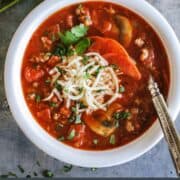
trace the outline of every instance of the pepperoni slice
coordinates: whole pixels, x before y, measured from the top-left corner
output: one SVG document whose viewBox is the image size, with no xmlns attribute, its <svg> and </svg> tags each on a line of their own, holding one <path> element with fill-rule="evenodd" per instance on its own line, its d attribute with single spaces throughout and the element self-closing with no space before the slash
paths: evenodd
<svg viewBox="0 0 180 180">
<path fill-rule="evenodd" d="M 134 62 L 128 54 L 127 52 L 121 44 L 115 40 L 108 38 L 104 38 L 96 36 L 92 37 L 91 38 L 93 42 L 92 45 L 89 49 L 90 52 L 97 52 L 104 56 L 108 61 L 110 64 L 114 64 L 118 65 L 121 70 L 121 71 L 137 80 L 140 80 L 141 78 L 141 74 L 136 66 L 135 62 Z"/>
</svg>

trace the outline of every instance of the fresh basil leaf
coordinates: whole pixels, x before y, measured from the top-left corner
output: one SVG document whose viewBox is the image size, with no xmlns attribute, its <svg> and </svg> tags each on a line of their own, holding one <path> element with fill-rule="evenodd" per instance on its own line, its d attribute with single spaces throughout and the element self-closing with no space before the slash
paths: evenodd
<svg viewBox="0 0 180 180">
<path fill-rule="evenodd" d="M 89 38 L 85 38 L 81 40 L 76 44 L 75 48 L 76 52 L 76 53 L 80 55 L 84 53 L 91 44 L 90 39 Z"/>
<path fill-rule="evenodd" d="M 81 123 L 81 119 L 79 115 L 76 115 L 75 125 L 76 124 L 80 124 Z"/>
</svg>

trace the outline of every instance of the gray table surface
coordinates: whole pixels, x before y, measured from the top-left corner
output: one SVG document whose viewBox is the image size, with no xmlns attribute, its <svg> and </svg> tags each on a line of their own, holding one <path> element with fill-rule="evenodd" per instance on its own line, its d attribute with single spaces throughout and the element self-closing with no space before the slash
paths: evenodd
<svg viewBox="0 0 180 180">
<path fill-rule="evenodd" d="M 168 150 L 165 141 L 163 140 L 151 150 L 139 158 L 128 163 L 118 166 L 107 168 L 98 169 L 94 172 L 89 168 L 85 168 L 73 167 L 71 171 L 67 173 L 63 172 L 64 163 L 54 159 L 40 150 L 26 138 L 22 132 L 18 127 L 7 107 L 7 103 L 5 100 L 5 94 L 4 89 L 3 76 L 5 57 L 9 43 L 13 34 L 23 19 L 36 5 L 43 0 L 26 0 L 18 5 L 1 14 L 0 15 L 0 174 L 5 174 L 9 171 L 15 172 L 20 177 L 25 177 L 31 171 L 36 171 L 40 177 L 42 169 L 50 169 L 54 173 L 56 177 L 175 177 L 176 175 Z M 180 40 L 180 0 L 146 0 L 160 11 L 167 19 L 175 31 Z M 26 172 L 23 174 L 18 170 L 17 166 L 18 164 L 22 165 Z M 176 125 L 180 131 L 180 125 L 179 116 L 176 121 Z M 35 166 L 37 160 L 41 163 L 41 167 Z"/>
</svg>

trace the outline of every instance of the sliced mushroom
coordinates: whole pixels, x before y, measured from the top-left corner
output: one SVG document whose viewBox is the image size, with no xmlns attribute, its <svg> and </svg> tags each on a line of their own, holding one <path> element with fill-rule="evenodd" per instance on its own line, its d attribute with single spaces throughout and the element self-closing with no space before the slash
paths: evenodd
<svg viewBox="0 0 180 180">
<path fill-rule="evenodd" d="M 107 112 L 103 111 L 97 111 L 90 115 L 86 114 L 84 116 L 84 118 L 83 118 L 88 127 L 94 132 L 99 135 L 106 137 L 110 135 L 115 131 L 116 127 L 116 122 L 112 117 L 113 113 L 117 111 L 121 111 L 122 110 L 122 106 L 120 104 L 116 103 L 113 103 L 109 108 Z"/>
<path fill-rule="evenodd" d="M 116 23 L 119 29 L 120 33 L 120 41 L 124 47 L 128 47 L 131 42 L 133 34 L 133 28 L 128 18 L 124 16 L 118 15 L 115 16 Z"/>
</svg>

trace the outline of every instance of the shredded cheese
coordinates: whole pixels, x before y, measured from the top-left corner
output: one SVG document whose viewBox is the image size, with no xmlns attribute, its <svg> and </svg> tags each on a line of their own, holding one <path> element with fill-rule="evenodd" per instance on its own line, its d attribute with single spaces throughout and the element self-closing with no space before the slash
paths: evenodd
<svg viewBox="0 0 180 180">
<path fill-rule="evenodd" d="M 84 109 L 80 109 L 78 105 L 76 108 L 79 113 L 85 112 L 89 113 L 98 109 L 106 110 L 109 105 L 118 98 L 122 97 L 119 91 L 120 83 L 117 76 L 118 76 L 114 69 L 109 65 L 107 60 L 102 57 L 99 53 L 92 52 L 85 54 L 86 59 L 85 63 L 83 62 L 84 58 L 83 56 L 74 56 L 68 57 L 60 64 L 55 67 L 49 71 L 50 76 L 52 77 L 51 82 L 52 87 L 55 83 L 62 87 L 62 89 L 60 92 L 55 86 L 49 96 L 43 99 L 43 101 L 50 101 L 53 96 L 56 95 L 60 101 L 65 100 L 67 108 L 69 108 L 71 104 L 71 101 L 82 102 L 88 107 Z M 61 68 L 64 72 L 60 73 L 58 68 Z"/>
</svg>

